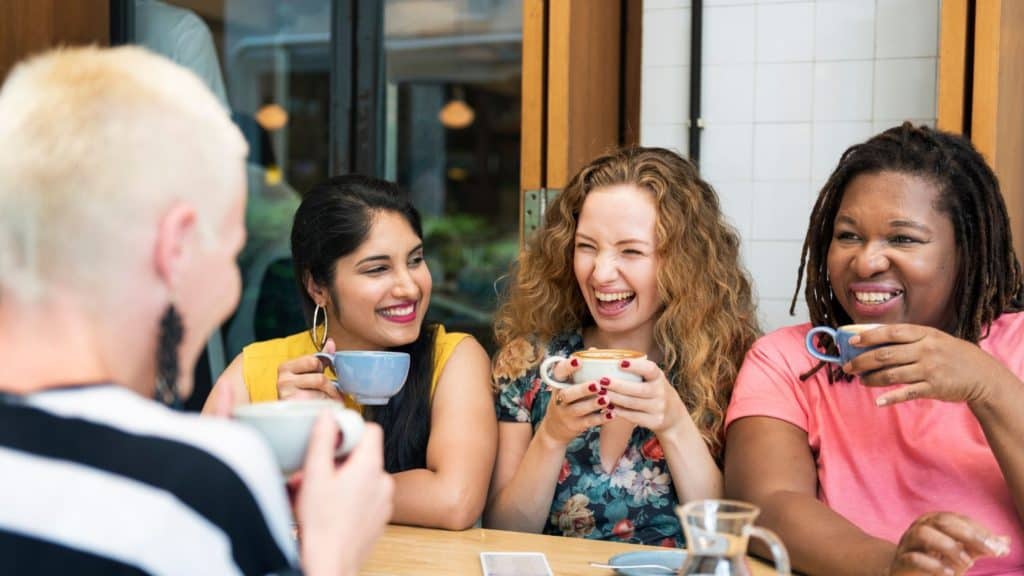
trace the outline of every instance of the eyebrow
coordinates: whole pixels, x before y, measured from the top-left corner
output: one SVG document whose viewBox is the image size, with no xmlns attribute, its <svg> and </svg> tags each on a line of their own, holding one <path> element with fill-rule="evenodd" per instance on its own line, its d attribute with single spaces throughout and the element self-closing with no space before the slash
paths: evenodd
<svg viewBox="0 0 1024 576">
<path fill-rule="evenodd" d="M 912 220 L 896 219 L 888 222 L 889 226 L 895 228 L 910 228 L 929 233 L 932 231 L 931 228 L 924 224 Z M 837 224 L 841 223 L 856 226 L 857 222 L 851 217 L 843 215 L 839 215 L 835 218 Z"/>
<path fill-rule="evenodd" d="M 390 256 L 382 254 L 380 255 L 375 255 L 367 257 L 363 259 L 356 263 L 356 266 L 360 266 L 367 263 L 383 261 L 384 262 L 390 261 Z M 411 250 L 410 250 L 408 254 L 411 255 L 423 249 L 423 243 L 419 244 Z"/>
<path fill-rule="evenodd" d="M 636 238 L 625 238 L 627 239 L 620 240 L 615 243 L 615 245 L 619 245 L 637 243 L 647 245 L 652 244 L 649 241 Z M 584 234 L 577 232 L 576 236 L 585 240 L 596 243 L 595 239 Z"/>
</svg>

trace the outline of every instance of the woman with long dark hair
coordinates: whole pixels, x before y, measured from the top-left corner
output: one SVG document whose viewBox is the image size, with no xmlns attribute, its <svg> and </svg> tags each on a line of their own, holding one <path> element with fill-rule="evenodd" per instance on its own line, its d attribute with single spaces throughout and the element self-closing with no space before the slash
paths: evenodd
<svg viewBox="0 0 1024 576">
<path fill-rule="evenodd" d="M 411 363 L 406 386 L 385 406 L 361 406 L 365 417 L 382 425 L 385 431 L 385 466 L 396 481 L 394 522 L 455 529 L 469 528 L 482 513 L 496 449 L 497 433 L 489 383 L 489 359 L 480 344 L 467 334 L 449 333 L 439 324 L 423 326 L 433 283 L 424 256 L 420 216 L 394 183 L 359 175 L 334 176 L 310 190 L 296 212 L 292 233 L 292 254 L 302 302 L 311 329 L 292 336 L 248 345 L 221 376 L 214 389 L 231 385 L 239 402 L 329 397 L 356 407 L 354 400 L 338 392 L 314 353 L 341 350 L 392 350 L 410 353 Z"/>
</svg>

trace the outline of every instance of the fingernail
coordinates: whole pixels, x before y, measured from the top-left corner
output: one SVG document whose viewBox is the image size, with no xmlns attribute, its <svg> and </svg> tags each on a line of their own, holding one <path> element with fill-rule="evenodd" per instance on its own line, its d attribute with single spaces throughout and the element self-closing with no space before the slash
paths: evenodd
<svg viewBox="0 0 1024 576">
<path fill-rule="evenodd" d="M 609 402 L 608 406 L 606 407 L 610 410 L 614 409 L 615 407 L 615 405 L 614 404 Z"/>
<path fill-rule="evenodd" d="M 848 341 L 850 344 L 855 345 L 859 344 L 862 338 L 858 335 L 856 335 L 851 337 Z"/>
<path fill-rule="evenodd" d="M 959 555 L 960 560 L 964 565 L 969 567 L 973 562 L 969 554 L 968 555 L 965 551 L 961 551 Z"/>
<path fill-rule="evenodd" d="M 621 365 L 621 367 L 626 368 L 627 368 L 630 366 L 630 362 L 627 360 L 622 360 Z"/>
<path fill-rule="evenodd" d="M 604 397 L 599 397 L 597 401 L 599 405 L 603 405 L 607 404 L 607 399 Z"/>
<path fill-rule="evenodd" d="M 1002 536 L 997 537 L 990 537 L 985 540 L 985 545 L 994 555 L 999 557 L 1006 556 L 1009 552 L 1009 541 L 1008 537 Z"/>
<path fill-rule="evenodd" d="M 955 576 L 955 572 L 950 568 L 948 567 L 944 567 L 943 570 L 943 574 L 947 576 Z"/>
<path fill-rule="evenodd" d="M 610 410 L 606 412 L 605 413 L 605 417 L 607 420 L 611 420 L 614 417 L 612 412 Z"/>
<path fill-rule="evenodd" d="M 609 385 L 610 385 L 610 379 L 606 377 L 602 377 L 600 380 L 600 384 L 605 387 Z"/>
<path fill-rule="evenodd" d="M 602 388 L 598 393 L 599 395 L 603 395 L 607 394 L 607 390 L 606 388 Z"/>
<path fill-rule="evenodd" d="M 570 362 L 570 365 L 573 367 L 577 367 L 579 364 L 578 360 L 576 358 L 572 358 Z"/>
<path fill-rule="evenodd" d="M 884 397 L 880 397 L 875 400 L 876 407 L 877 406 L 884 406 L 888 404 L 888 400 Z"/>
<path fill-rule="evenodd" d="M 589 391 L 592 392 L 597 392 L 597 384 L 593 383 L 591 383 L 588 387 Z"/>
</svg>

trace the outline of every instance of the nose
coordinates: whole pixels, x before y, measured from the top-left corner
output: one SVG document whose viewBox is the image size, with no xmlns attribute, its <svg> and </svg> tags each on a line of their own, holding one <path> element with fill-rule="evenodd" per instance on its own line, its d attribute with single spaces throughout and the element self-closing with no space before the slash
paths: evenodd
<svg viewBox="0 0 1024 576">
<path fill-rule="evenodd" d="M 601 253 L 595 258 L 593 274 L 594 280 L 599 283 L 604 283 L 614 281 L 618 276 L 617 261 L 613 254 L 605 253 Z"/>
<path fill-rule="evenodd" d="M 408 268 L 404 268 L 396 269 L 395 280 L 392 290 L 392 296 L 398 299 L 418 299 L 419 295 L 419 289 Z"/>
<path fill-rule="evenodd" d="M 865 278 L 869 278 L 874 276 L 889 269 L 890 263 L 884 248 L 876 243 L 867 243 L 854 257 L 853 269 L 859 277 Z"/>
</svg>

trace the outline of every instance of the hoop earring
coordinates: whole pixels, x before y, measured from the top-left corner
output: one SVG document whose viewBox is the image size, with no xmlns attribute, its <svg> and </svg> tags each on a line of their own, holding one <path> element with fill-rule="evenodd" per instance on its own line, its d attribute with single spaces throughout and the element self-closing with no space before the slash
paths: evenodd
<svg viewBox="0 0 1024 576">
<path fill-rule="evenodd" d="M 317 347 L 318 351 L 322 351 L 326 343 L 328 336 L 328 316 L 326 312 L 326 308 L 317 303 L 313 315 L 312 325 L 310 329 L 311 338 L 313 342 Z M 324 329 L 322 337 L 317 338 L 318 317 L 323 310 L 323 323 Z"/>
<path fill-rule="evenodd" d="M 182 403 L 177 390 L 177 384 L 179 373 L 179 350 L 183 337 L 183 325 L 181 317 L 173 304 L 169 304 L 161 318 L 158 333 L 156 354 L 157 356 L 156 399 L 170 408 L 177 410 L 182 409 Z"/>
</svg>

